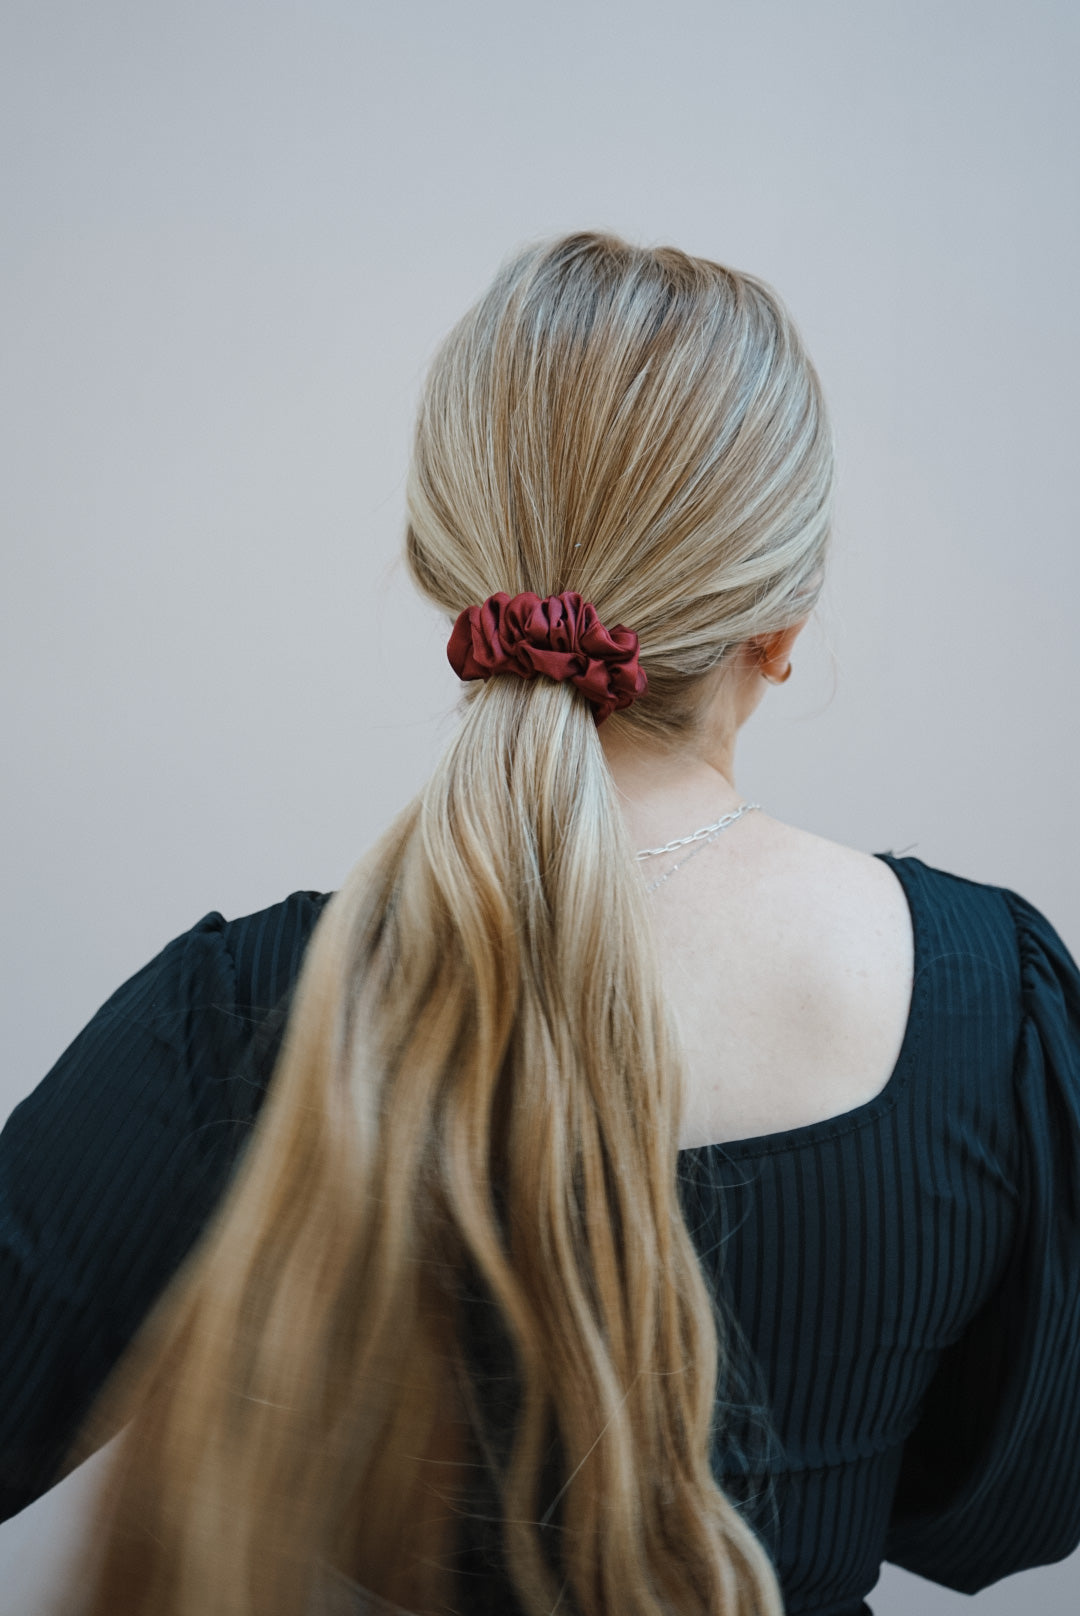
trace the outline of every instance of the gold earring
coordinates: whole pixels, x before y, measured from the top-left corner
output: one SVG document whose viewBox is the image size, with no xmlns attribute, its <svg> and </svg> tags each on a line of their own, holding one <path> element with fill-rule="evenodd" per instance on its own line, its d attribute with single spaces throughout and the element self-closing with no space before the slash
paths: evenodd
<svg viewBox="0 0 1080 1616">
<path fill-rule="evenodd" d="M 778 676 L 771 675 L 763 672 L 762 676 L 770 682 L 776 684 L 781 684 L 787 681 L 791 674 L 792 670 L 792 662 L 789 660 L 784 673 Z"/>
</svg>

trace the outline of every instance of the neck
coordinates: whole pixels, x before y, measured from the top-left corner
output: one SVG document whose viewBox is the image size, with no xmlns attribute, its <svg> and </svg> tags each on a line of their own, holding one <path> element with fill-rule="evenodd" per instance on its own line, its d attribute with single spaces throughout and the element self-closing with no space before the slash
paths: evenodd
<svg viewBox="0 0 1080 1616">
<path fill-rule="evenodd" d="M 667 747 L 657 742 L 614 731 L 605 736 L 606 724 L 599 729 L 605 755 L 634 847 L 653 846 L 689 833 L 738 807 L 744 799 L 737 786 L 734 773 L 734 734 L 727 738 L 713 736 L 711 745 L 698 749 Z"/>
</svg>

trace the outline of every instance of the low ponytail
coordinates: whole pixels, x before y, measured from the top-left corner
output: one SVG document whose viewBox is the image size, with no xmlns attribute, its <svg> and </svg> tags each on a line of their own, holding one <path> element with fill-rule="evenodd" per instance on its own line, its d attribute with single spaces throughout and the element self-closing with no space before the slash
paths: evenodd
<svg viewBox="0 0 1080 1616">
<path fill-rule="evenodd" d="M 101 1553 L 87 1616 L 302 1616 L 347 1608 L 335 1571 L 420 1616 L 480 1609 L 491 1585 L 530 1616 L 782 1616 L 779 1588 L 767 1554 L 709 1470 L 723 1341 L 675 1188 L 684 1071 L 652 937 L 649 906 L 588 699 L 568 682 L 502 676 L 465 687 L 461 724 L 425 787 L 325 905 L 304 957 L 277 1063 L 253 1138 L 216 1216 L 145 1326 L 100 1407 L 129 1422 L 101 1499 Z M 417 584 L 453 619 L 494 592 L 579 590 L 605 621 L 637 631 L 649 692 L 605 722 L 691 734 L 702 679 L 740 638 L 794 622 L 817 585 L 832 464 L 816 378 L 780 305 L 762 283 L 668 249 L 644 251 L 603 236 L 572 236 L 521 254 L 455 330 L 436 359 L 421 408 L 409 485 L 408 565 Z"/>
<path fill-rule="evenodd" d="M 476 1014 L 472 1071 L 448 1066 L 441 1148 L 450 1218 L 509 1334 L 520 1391 L 515 1442 L 502 1486 L 507 1562 L 529 1612 L 550 1611 L 567 1592 L 544 1554 L 535 1525 L 561 1506 L 557 1562 L 572 1593 L 566 1607 L 590 1613 L 716 1610 L 713 1594 L 735 1542 L 758 1568 L 760 1556 L 710 1482 L 707 1452 L 716 1370 L 711 1308 L 675 1194 L 680 1069 L 658 983 L 647 905 L 590 710 L 567 686 L 502 679 L 480 690 L 426 794 L 419 827 L 425 867 L 409 932 L 423 919 L 422 881 L 431 883 L 427 901 L 447 924 L 444 944 L 460 949 L 463 967 L 447 987 Z M 546 1497 L 540 1486 L 552 1438 L 560 1455 L 558 1495 Z"/>
</svg>

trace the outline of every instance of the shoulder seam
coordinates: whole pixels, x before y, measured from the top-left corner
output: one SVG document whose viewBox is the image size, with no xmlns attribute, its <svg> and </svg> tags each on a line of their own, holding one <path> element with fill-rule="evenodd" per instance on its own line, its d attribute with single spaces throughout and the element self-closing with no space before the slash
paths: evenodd
<svg viewBox="0 0 1080 1616">
<path fill-rule="evenodd" d="M 916 855 L 891 855 L 900 862 L 909 862 L 919 865 L 923 871 L 933 876 L 948 880 L 979 891 L 1000 893 L 1006 890 L 992 881 L 964 875 L 962 873 L 927 863 Z"/>
</svg>

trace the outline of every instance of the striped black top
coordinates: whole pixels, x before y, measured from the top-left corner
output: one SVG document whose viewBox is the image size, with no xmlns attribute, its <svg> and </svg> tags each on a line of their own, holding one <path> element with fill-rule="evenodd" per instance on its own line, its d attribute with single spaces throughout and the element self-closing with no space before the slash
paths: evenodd
<svg viewBox="0 0 1080 1616">
<path fill-rule="evenodd" d="M 885 1559 L 955 1589 L 973 1593 L 1010 1573 L 1062 1558 L 1080 1546 L 1080 969 L 1050 921 L 1018 893 L 882 852 L 904 886 L 912 913 L 916 962 L 908 1024 L 894 1073 L 875 1099 L 841 1115 L 784 1132 L 680 1152 L 680 1192 L 705 1268 L 736 1322 L 713 1465 L 720 1481 L 761 1533 L 777 1568 L 789 1616 L 859 1616 Z M 263 911 L 229 921 L 211 911 L 114 991 L 0 1133 L 0 1519 L 15 1513 L 47 1489 L 89 1401 L 217 1203 L 266 1090 L 302 952 L 329 894 L 301 890 Z"/>
</svg>

